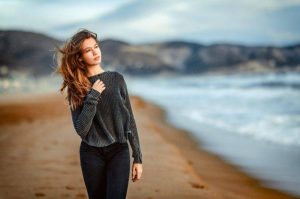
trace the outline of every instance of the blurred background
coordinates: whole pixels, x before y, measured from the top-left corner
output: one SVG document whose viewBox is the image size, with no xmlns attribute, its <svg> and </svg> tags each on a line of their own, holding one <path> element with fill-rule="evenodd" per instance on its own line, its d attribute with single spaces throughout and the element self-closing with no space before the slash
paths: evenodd
<svg viewBox="0 0 300 199">
<path fill-rule="evenodd" d="M 300 38 L 300 0 L 279 0 L 246 0 L 242 1 L 224 0 L 179 1 L 163 0 L 114 0 L 108 1 L 92 0 L 88 1 L 56 0 L 0 0 L 0 93 L 2 97 L 19 93 L 33 94 L 51 92 L 57 92 L 63 80 L 53 72 L 56 66 L 54 51 L 55 45 L 62 45 L 64 41 L 81 28 L 86 28 L 97 33 L 102 53 L 102 65 L 105 70 L 118 71 L 126 76 L 127 84 L 131 94 L 138 95 L 163 107 L 167 112 L 168 121 L 178 127 L 186 129 L 202 143 L 205 149 L 219 155 L 252 176 L 258 178 L 265 185 L 300 197 Z"/>
</svg>

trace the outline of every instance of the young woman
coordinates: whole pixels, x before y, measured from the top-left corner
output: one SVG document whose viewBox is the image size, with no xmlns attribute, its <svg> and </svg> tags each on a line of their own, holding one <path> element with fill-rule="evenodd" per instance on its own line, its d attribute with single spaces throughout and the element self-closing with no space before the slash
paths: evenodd
<svg viewBox="0 0 300 199">
<path fill-rule="evenodd" d="M 63 81 L 60 93 L 67 87 L 67 99 L 69 103 L 74 129 L 81 138 L 80 149 L 79 149 L 81 168 L 86 188 L 90 199 L 125 199 L 127 193 L 130 169 L 130 157 L 127 139 L 131 146 L 133 159 L 132 172 L 132 181 L 135 182 L 141 178 L 142 170 L 142 156 L 138 133 L 128 94 L 126 83 L 122 74 L 116 71 L 105 71 L 101 65 L 102 57 L 96 34 L 85 29 L 81 29 L 67 41 L 62 49 L 58 48 L 58 66 L 56 72 L 62 75 Z"/>
</svg>

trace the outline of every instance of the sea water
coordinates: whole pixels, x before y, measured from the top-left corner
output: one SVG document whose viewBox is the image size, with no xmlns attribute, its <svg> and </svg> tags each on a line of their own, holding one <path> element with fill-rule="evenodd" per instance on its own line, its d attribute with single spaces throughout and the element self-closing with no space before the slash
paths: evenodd
<svg viewBox="0 0 300 199">
<path fill-rule="evenodd" d="M 300 196 L 300 73 L 269 73 L 267 74 L 204 75 L 183 76 L 177 77 L 129 78 L 128 86 L 131 93 L 139 95 L 163 107 L 167 112 L 167 120 L 177 127 L 189 130 L 204 148 L 221 156 L 226 160 L 236 165 L 249 174 L 261 180 L 264 185 Z"/>
</svg>

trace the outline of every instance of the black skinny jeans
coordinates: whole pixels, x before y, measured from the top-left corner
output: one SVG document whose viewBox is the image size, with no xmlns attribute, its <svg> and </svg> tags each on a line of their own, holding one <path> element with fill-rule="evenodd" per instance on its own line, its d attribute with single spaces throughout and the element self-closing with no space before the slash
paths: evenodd
<svg viewBox="0 0 300 199">
<path fill-rule="evenodd" d="M 130 157 L 128 143 L 121 143 L 117 142 L 105 147 L 97 147 L 91 146 L 82 141 L 81 140 L 80 149 L 80 160 L 82 172 L 86 188 L 88 193 L 89 199 L 125 199 L 127 193 L 129 177 L 130 169 Z"/>
</svg>

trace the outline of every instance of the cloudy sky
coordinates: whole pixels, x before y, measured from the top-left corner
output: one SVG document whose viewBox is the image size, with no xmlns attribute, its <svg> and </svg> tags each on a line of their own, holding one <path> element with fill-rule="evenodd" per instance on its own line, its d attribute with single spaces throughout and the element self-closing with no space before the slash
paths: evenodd
<svg viewBox="0 0 300 199">
<path fill-rule="evenodd" d="M 108 38 L 118 39 L 133 43 L 143 43 L 176 40 L 192 41 L 204 44 L 221 43 L 235 43 L 247 45 L 273 45 L 282 46 L 300 43 L 300 0 L 197 0 L 186 0 L 182 1 L 174 0 L 93 0 L 86 1 L 64 0 L 0 0 L 0 29 L 15 29 L 26 30 L 44 33 L 57 38 L 62 39 L 68 38 L 80 28 L 87 28 L 97 33 L 100 40 Z"/>
</svg>

